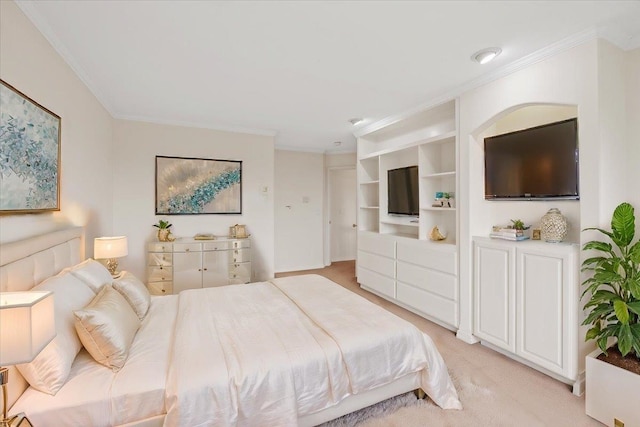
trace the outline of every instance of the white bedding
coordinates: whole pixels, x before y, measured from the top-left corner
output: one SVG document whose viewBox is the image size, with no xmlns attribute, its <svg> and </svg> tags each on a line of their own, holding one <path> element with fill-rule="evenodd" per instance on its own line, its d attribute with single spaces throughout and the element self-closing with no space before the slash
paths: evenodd
<svg viewBox="0 0 640 427">
<path fill-rule="evenodd" d="M 178 296 L 152 297 L 149 312 L 137 333 L 131 348 L 129 357 L 124 367 L 117 373 L 93 360 L 84 348 L 75 359 L 68 381 L 54 397 L 29 387 L 12 408 L 11 413 L 25 412 L 35 426 L 59 425 L 70 426 L 115 426 L 147 418 L 165 413 L 164 395 L 170 354 L 170 350 L 178 304 Z"/>
<path fill-rule="evenodd" d="M 357 394 L 388 383 L 411 372 L 422 371 L 421 385 L 434 401 L 444 408 L 461 408 L 460 404 L 441 357 L 429 338 L 407 322 L 320 276 L 298 276 L 269 282 L 222 288 L 209 288 L 181 293 L 176 326 L 175 343 L 167 383 L 167 415 L 164 425 L 215 426 L 271 426 L 296 425 L 298 418 L 334 405 L 349 394 Z"/>
</svg>

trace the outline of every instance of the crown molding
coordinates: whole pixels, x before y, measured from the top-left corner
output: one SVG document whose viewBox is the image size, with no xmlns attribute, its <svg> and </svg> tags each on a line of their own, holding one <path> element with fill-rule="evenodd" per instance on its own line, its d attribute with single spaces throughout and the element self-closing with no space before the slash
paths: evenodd
<svg viewBox="0 0 640 427">
<path fill-rule="evenodd" d="M 354 131 L 353 135 L 357 138 L 361 137 L 398 122 L 414 115 L 420 112 L 456 98 L 464 93 L 506 76 L 565 51 L 582 44 L 595 39 L 599 36 L 598 31 L 594 28 L 590 28 L 542 48 L 530 54 L 471 80 L 451 90 L 441 94 L 424 103 L 395 115 L 389 116 Z"/>
<path fill-rule="evenodd" d="M 120 120 L 141 122 L 172 126 L 176 126 L 214 130 L 237 133 L 241 133 L 254 135 L 274 137 L 279 133 L 274 130 L 261 129 L 244 127 L 240 126 L 211 123 L 180 121 L 154 118 L 145 116 L 123 115 L 114 115 L 114 119 Z"/>
<path fill-rule="evenodd" d="M 97 100 L 113 118 L 114 114 L 113 106 L 107 101 L 107 97 L 101 92 L 89 77 L 82 67 L 77 63 L 61 41 L 55 35 L 49 24 L 37 10 L 32 2 L 24 0 L 15 0 L 16 4 L 62 58 L 76 75 L 96 98 Z"/>
</svg>

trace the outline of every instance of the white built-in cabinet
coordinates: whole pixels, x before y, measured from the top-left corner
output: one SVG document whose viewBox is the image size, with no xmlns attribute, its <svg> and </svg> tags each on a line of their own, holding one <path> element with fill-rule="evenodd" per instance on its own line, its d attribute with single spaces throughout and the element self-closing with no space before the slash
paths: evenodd
<svg viewBox="0 0 640 427">
<path fill-rule="evenodd" d="M 495 348 L 561 380 L 574 385 L 574 393 L 580 394 L 583 378 L 579 378 L 579 284 L 577 279 L 579 251 L 578 245 L 566 243 L 553 244 L 539 241 L 512 242 L 476 236 L 473 240 L 474 248 L 474 335 Z"/>
<path fill-rule="evenodd" d="M 457 100 L 452 100 L 385 125 L 374 126 L 371 131 L 358 137 L 358 237 L 357 278 L 362 287 L 421 315 L 452 329 L 457 328 L 459 320 L 458 292 L 458 213 L 455 200 L 458 187 L 457 165 L 458 161 Z M 419 218 L 392 215 L 388 213 L 387 170 L 418 165 L 419 183 Z M 454 193 L 451 207 L 432 207 L 436 191 Z M 435 225 L 448 236 L 444 241 L 429 241 L 429 232 Z"/>
</svg>

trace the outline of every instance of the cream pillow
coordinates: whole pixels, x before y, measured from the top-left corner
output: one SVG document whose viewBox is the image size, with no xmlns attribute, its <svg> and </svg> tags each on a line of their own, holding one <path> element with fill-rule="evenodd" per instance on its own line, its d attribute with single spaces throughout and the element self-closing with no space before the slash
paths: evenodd
<svg viewBox="0 0 640 427">
<path fill-rule="evenodd" d="M 147 313 L 150 305 L 150 295 L 145 285 L 136 277 L 132 273 L 126 272 L 119 278 L 114 280 L 112 284 L 113 288 L 117 290 L 124 297 L 134 310 L 139 319 L 143 320 Z"/>
<path fill-rule="evenodd" d="M 112 282 L 113 279 L 110 273 L 104 265 L 94 259 L 88 258 L 88 259 L 77 265 L 68 269 L 69 272 L 81 280 L 97 294 L 104 285 Z"/>
<path fill-rule="evenodd" d="M 93 358 L 98 362 L 117 371 L 123 366 L 127 358 L 131 344 L 140 325 L 140 321 L 133 309 L 120 293 L 106 284 L 94 298 L 86 308 L 74 312 L 76 318 L 75 327 L 81 342 Z"/>
<path fill-rule="evenodd" d="M 18 369 L 30 385 L 37 390 L 54 396 L 67 380 L 73 362 L 82 345 L 77 335 L 74 325 L 74 316 L 73 311 L 80 309 L 87 305 L 95 296 L 92 290 L 80 280 L 66 271 L 47 279 L 32 289 L 39 291 L 47 290 L 54 293 L 54 312 L 55 326 L 57 335 L 40 353 L 31 363 L 17 365 Z"/>
</svg>

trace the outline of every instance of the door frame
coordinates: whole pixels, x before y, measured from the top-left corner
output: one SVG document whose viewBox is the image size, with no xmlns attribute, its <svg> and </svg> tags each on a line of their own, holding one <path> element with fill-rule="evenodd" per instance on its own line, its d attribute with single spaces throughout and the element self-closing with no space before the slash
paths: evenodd
<svg viewBox="0 0 640 427">
<path fill-rule="evenodd" d="M 338 170 L 349 170 L 351 169 L 356 170 L 356 165 L 334 166 L 326 168 L 327 173 L 325 175 L 325 188 L 326 200 L 324 212 L 324 246 L 323 251 L 324 265 L 328 267 L 331 263 L 331 229 L 330 225 L 331 201 L 331 177 L 334 172 Z M 357 173 L 354 183 L 356 197 L 354 201 L 353 208 L 355 212 L 356 224 L 358 220 L 357 179 Z M 356 232 L 356 248 L 357 246 L 357 230 Z"/>
</svg>

